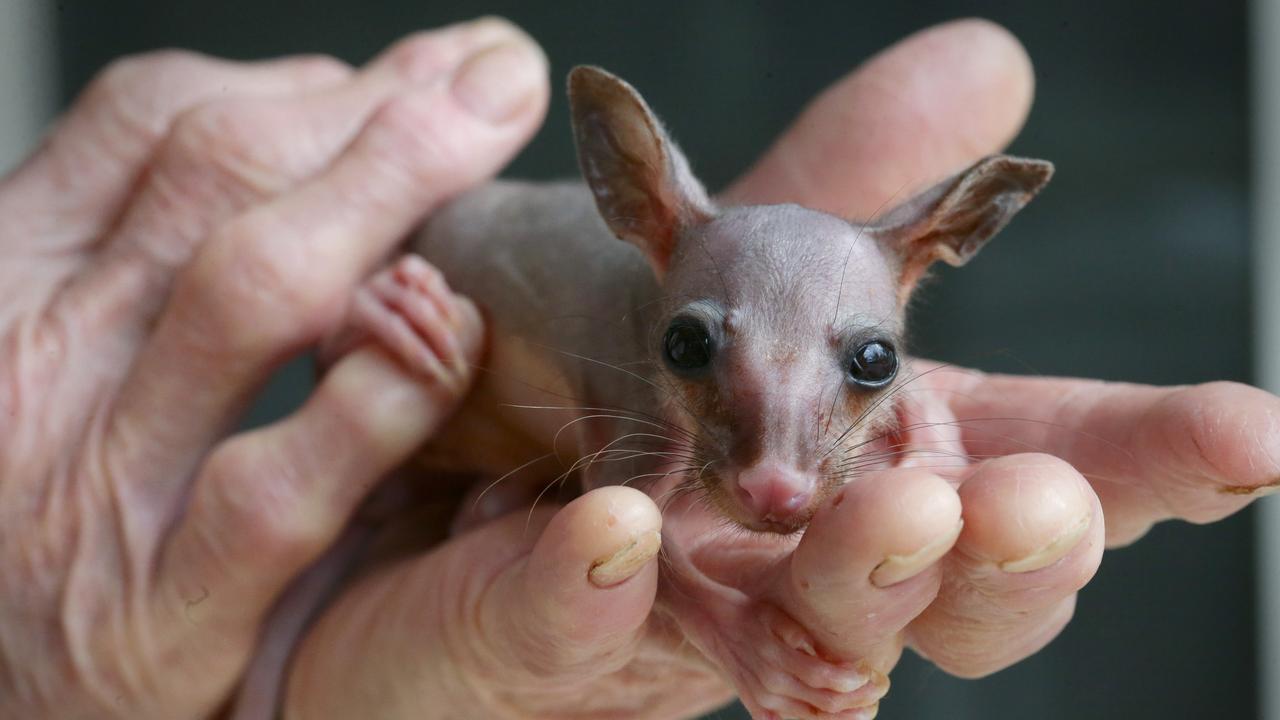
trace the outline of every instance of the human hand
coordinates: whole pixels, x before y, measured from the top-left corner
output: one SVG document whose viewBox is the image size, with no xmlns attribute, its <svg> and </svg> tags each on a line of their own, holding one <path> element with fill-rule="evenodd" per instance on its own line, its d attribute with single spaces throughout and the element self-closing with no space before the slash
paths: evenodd
<svg viewBox="0 0 1280 720">
<path fill-rule="evenodd" d="M 180 52 L 123 59 L 95 80 L 32 158 L 0 183 L 0 553 L 0 717 L 206 717 L 224 702 L 254 648 L 263 617 L 285 584 L 331 543 L 369 487 L 421 443 L 453 406 L 461 377 L 411 378 L 373 349 L 352 355 L 335 367 L 302 410 L 271 426 L 225 437 L 271 369 L 308 347 L 342 318 L 350 291 L 436 203 L 497 171 L 533 133 L 547 104 L 545 62 L 534 44 L 505 22 L 487 20 L 408 38 L 357 72 L 333 60 L 309 57 L 240 65 Z M 474 315 L 457 330 L 467 356 L 479 354 L 480 321 Z"/>
<path fill-rule="evenodd" d="M 372 712 L 392 717 L 431 709 L 441 716 L 462 710 L 498 717 L 629 714 L 638 717 L 679 717 L 721 703 L 728 692 L 718 673 L 663 615 L 650 615 L 654 592 L 647 555 L 633 557 L 635 577 L 605 589 L 588 582 L 588 568 L 620 547 L 645 547 L 658 519 L 650 501 L 631 491 L 604 489 L 579 500 L 553 521 L 540 511 L 528 522 L 510 518 L 452 541 L 427 555 L 384 568 L 352 588 L 328 613 L 299 651 L 290 687 L 289 708 L 300 716 Z M 830 167 L 829 145 L 864 137 L 861 162 L 843 163 L 842 194 L 871 197 L 883 189 L 874 182 L 887 168 L 922 185 L 1007 142 L 1023 119 L 1030 97 L 1030 70 L 1021 49 L 1005 32 L 969 22 L 922 34 L 885 54 L 823 97 L 773 153 L 733 193 L 796 191 L 814 167 Z M 847 490 L 858 501 L 839 504 L 817 518 L 799 549 L 778 545 L 754 554 L 755 566 L 738 571 L 775 605 L 817 631 L 824 651 L 865 660 L 873 673 L 887 672 L 900 654 L 902 629 L 936 598 L 942 573 L 936 563 L 955 539 L 961 506 L 950 483 L 919 470 L 868 478 Z M 1102 525 L 1086 485 L 1061 462 L 1040 458 L 1052 480 L 1056 472 L 1076 481 L 1077 495 L 1064 511 L 1075 535 L 1062 551 L 1079 551 L 1048 574 L 1054 601 L 1071 595 L 1096 568 Z M 814 693 L 814 702 L 853 717 L 877 701 L 884 683 L 872 682 L 860 694 Z M 826 186 L 820 178 L 787 198 L 821 204 Z M 970 484 L 1006 482 L 1011 468 L 991 463 Z M 932 116 L 965 118 L 939 130 L 912 124 Z M 807 708 L 767 708 L 747 698 L 754 711 L 809 715 Z M 1028 645 L 1006 639 L 999 651 L 1032 652 Z M 354 670 L 342 658 L 353 652 L 371 660 Z M 803 587 L 788 580 L 802 573 L 825 579 Z M 925 512 L 904 512 L 903 498 L 918 498 Z M 980 116 L 958 112 L 974 105 L 996 110 Z M 996 538 L 1008 519 L 992 518 Z M 883 157 L 864 157 L 875 148 L 887 146 Z M 1042 518 L 1052 532 L 1062 517 Z M 846 131 L 850 124 L 864 130 L 854 137 Z M 764 684 L 788 682 L 780 674 Z"/>
</svg>

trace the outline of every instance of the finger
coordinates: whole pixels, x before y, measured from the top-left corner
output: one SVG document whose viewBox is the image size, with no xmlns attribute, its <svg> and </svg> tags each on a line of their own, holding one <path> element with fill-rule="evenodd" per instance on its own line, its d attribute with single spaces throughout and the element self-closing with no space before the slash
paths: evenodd
<svg viewBox="0 0 1280 720">
<path fill-rule="evenodd" d="M 869 218 L 895 201 L 1005 146 L 1019 130 L 1029 110 L 1034 82 L 1030 61 L 1018 41 L 1003 28 L 984 20 L 961 20 L 926 29 L 892 46 L 837 83 L 815 100 L 745 176 L 725 191 L 730 200 L 746 203 L 795 202 L 849 218 Z"/>
<path fill-rule="evenodd" d="M 1068 463 L 1048 455 L 1022 454 L 981 463 L 959 489 L 965 526 L 953 550 L 944 561 L 944 583 L 937 599 L 909 626 L 908 643 L 943 669 L 958 676 L 975 677 L 995 672 L 1038 651 L 1061 631 L 1073 613 L 1076 594 L 1096 573 L 1105 544 L 1101 506 L 1087 483 Z"/>
<path fill-rule="evenodd" d="M 1187 387 L 1165 388 L 1084 380 L 987 375 L 945 368 L 931 374 L 928 381 L 956 415 L 967 451 L 976 455 L 1002 455 L 1030 451 L 1047 453 L 1065 459 L 1090 481 L 1106 514 L 1107 544 L 1123 544 L 1137 539 L 1155 522 L 1169 517 L 1208 523 L 1235 512 L 1256 498 L 1280 487 L 1280 397 L 1240 384 L 1223 382 Z"/>
<path fill-rule="evenodd" d="M 32 250 L 51 255 L 76 249 L 102 236 L 134 189 L 155 149 L 169 131 L 174 119 L 190 108 L 216 98 L 251 97 L 290 95 L 341 82 L 351 70 L 333 58 L 312 56 L 253 63 L 230 62 L 183 51 L 164 51 L 118 59 L 98 75 L 46 138 L 40 149 L 11 175 L 0 181 L 0 216 L 12 219 L 0 239 L 7 250 Z"/>
<path fill-rule="evenodd" d="M 539 698 L 564 702 L 565 686 L 588 687 L 591 679 L 614 671 L 629 659 L 655 599 L 661 515 L 651 500 L 635 489 L 608 486 L 588 493 L 552 516 L 549 512 L 514 514 L 455 540 L 424 558 L 408 562 L 355 587 L 329 611 L 300 647 L 289 683 L 287 707 L 292 717 L 345 716 L 418 717 L 423 707 L 466 708 L 476 717 L 493 715 L 493 705 L 511 706 L 513 698 Z M 331 651 L 344 646 L 371 660 L 357 669 Z M 486 678 L 496 689 L 474 697 L 472 685 L 456 678 Z"/>
<path fill-rule="evenodd" d="M 164 548 L 159 564 L 158 612 L 166 619 L 184 621 L 216 635 L 252 633 L 268 606 L 289 581 L 333 542 L 362 498 L 377 480 L 399 464 L 443 423 L 460 399 L 455 389 L 431 378 L 413 376 L 379 350 L 369 346 L 346 357 L 331 370 L 307 404 L 292 416 L 276 424 L 228 439 L 212 453 L 194 484 L 187 512 Z M 477 327 L 466 337 L 470 358 L 478 357 L 480 334 Z"/>
<path fill-rule="evenodd" d="M 510 569 L 495 581 L 495 599 L 480 609 L 482 622 L 494 632 L 486 639 L 499 656 L 498 667 L 526 668 L 532 677 L 602 675 L 618 670 L 629 657 L 627 652 L 651 609 L 657 582 L 656 556 L 661 543 L 661 515 L 654 503 L 639 490 L 616 486 L 597 489 L 567 505 L 546 527 L 526 562 Z"/>
<path fill-rule="evenodd" d="M 900 632 L 934 599 L 942 576 L 938 560 L 950 550 L 962 526 L 960 502 L 955 490 L 943 479 L 921 469 L 897 469 L 868 475 L 847 485 L 815 516 L 779 580 L 782 605 L 805 627 L 817 629 L 815 639 L 823 652 L 842 659 L 863 660 L 884 673 L 895 664 L 901 650 Z"/>
<path fill-rule="evenodd" d="M 436 204 L 495 172 L 530 137 L 544 110 L 547 92 L 544 60 L 537 47 L 520 38 L 472 56 L 452 79 L 393 99 L 376 111 L 347 151 L 323 173 L 294 191 L 226 223 L 201 249 L 179 277 L 171 300 L 122 390 L 108 441 L 119 443 L 120 462 L 176 478 L 233 421 L 249 395 L 279 362 L 316 341 L 341 319 L 353 286 Z"/>
<path fill-rule="evenodd" d="M 522 35 L 518 29 L 503 20 L 487 19 L 416 35 L 397 44 L 348 81 L 299 96 L 230 99 L 204 103 L 180 115 L 155 155 L 142 185 L 106 241 L 106 250 L 66 294 L 67 314 L 81 319 L 87 330 L 109 329 L 111 336 L 138 335 L 149 327 L 168 293 L 173 273 L 189 261 L 191 253 L 217 226 L 248 207 L 288 191 L 329 164 L 352 139 L 373 111 L 392 97 L 415 87 L 428 87 L 453 71 L 470 55 Z M 100 319 L 130 317 L 131 327 Z"/>
</svg>

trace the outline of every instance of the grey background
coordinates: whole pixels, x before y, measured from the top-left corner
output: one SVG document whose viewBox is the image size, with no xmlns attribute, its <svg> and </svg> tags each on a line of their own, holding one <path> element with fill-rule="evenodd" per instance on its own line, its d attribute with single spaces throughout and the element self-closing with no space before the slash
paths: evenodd
<svg viewBox="0 0 1280 720">
<path fill-rule="evenodd" d="M 985 369 L 1167 383 L 1250 378 L 1247 207 L 1248 114 L 1245 9 L 1243 2 L 1078 2 L 1065 9 L 1017 2 L 809 3 L 725 2 L 576 3 L 351 1 L 67 2 L 56 6 L 64 102 L 103 64 L 119 54 L 176 45 L 241 59 L 317 50 L 359 63 L 403 33 L 485 13 L 505 14 L 529 30 L 548 50 L 556 84 L 573 63 L 600 63 L 632 81 L 661 113 L 710 187 L 722 186 L 744 168 L 811 96 L 869 54 L 916 29 L 947 19 L 976 14 L 1003 23 L 1025 42 L 1038 70 L 1037 103 L 1014 151 L 1056 160 L 1059 173 L 1051 186 L 978 261 L 961 272 L 946 272 L 927 289 L 913 320 L 916 352 Z M 980 682 L 955 680 L 908 655 L 893 676 L 894 687 L 880 714 L 885 718 L 1245 718 L 1256 717 L 1251 512 L 1210 527 L 1163 524 L 1133 548 L 1108 553 L 1096 580 L 1081 595 L 1076 619 L 1046 652 Z M 541 179 L 575 172 L 562 93 L 556 95 L 545 128 L 506 174 Z M 273 386 L 251 422 L 278 416 L 296 404 L 309 383 L 305 362 L 295 365 Z M 718 718 L 746 717 L 726 709 Z"/>
</svg>

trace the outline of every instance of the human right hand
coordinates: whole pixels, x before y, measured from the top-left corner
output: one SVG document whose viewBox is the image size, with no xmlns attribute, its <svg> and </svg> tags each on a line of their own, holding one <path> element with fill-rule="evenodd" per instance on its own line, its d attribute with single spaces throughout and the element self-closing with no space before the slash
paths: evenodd
<svg viewBox="0 0 1280 720">
<path fill-rule="evenodd" d="M 972 460 L 943 473 L 927 464 L 862 477 L 819 513 L 797 546 L 780 553 L 739 553 L 740 578 L 763 578 L 772 590 L 771 601 L 808 628 L 826 650 L 869 660 L 874 671 L 887 673 L 908 645 L 957 676 L 983 676 L 1032 655 L 1058 634 L 1071 617 L 1077 592 L 1093 575 L 1105 545 L 1131 542 L 1155 521 L 1173 516 L 1205 522 L 1235 512 L 1280 476 L 1268 449 L 1280 441 L 1280 429 L 1267 422 L 1280 401 L 1260 391 L 1229 383 L 1193 388 L 1147 388 L 1086 381 L 989 376 L 920 362 L 909 392 L 923 419 L 961 428 L 946 439 Z M 357 581 L 327 612 L 295 656 L 287 708 L 296 717 L 580 717 L 688 718 L 726 701 L 731 691 L 721 675 L 654 606 L 659 518 L 651 499 L 625 488 L 600 488 L 556 512 L 546 506 L 487 523 L 421 556 L 403 559 Z M 923 186 L 1007 144 L 1025 117 L 1031 94 L 1030 68 L 1022 49 L 1007 33 L 986 23 L 969 21 L 929 29 L 893 47 L 827 91 L 729 195 L 750 202 L 795 202 L 863 218 L 911 183 Z M 875 712 L 873 694 L 867 706 L 824 714 L 820 707 L 797 712 L 752 704 L 758 716 L 864 717 Z M 760 677 L 762 686 L 786 687 L 789 676 Z M 610 568 L 607 584 L 595 582 L 598 567 Z M 1100 430 L 1115 440 L 1090 445 Z M 991 418 L 1026 418 L 997 426 Z"/>
</svg>

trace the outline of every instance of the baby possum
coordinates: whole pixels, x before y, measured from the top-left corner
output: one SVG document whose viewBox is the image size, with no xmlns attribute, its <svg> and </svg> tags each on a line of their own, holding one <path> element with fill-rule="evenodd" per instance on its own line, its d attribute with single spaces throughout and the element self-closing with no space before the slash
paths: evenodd
<svg viewBox="0 0 1280 720">
<path fill-rule="evenodd" d="M 451 288 L 475 301 L 487 319 L 489 344 L 473 389 L 454 418 L 421 456 L 432 471 L 466 471 L 539 490 L 557 476 L 574 477 L 584 489 L 623 482 L 647 489 L 659 501 L 695 493 L 724 518 L 752 531 L 787 534 L 802 530 L 826 498 L 870 458 L 884 457 L 900 419 L 893 391 L 902 361 L 903 310 L 913 288 L 934 260 L 962 266 L 1044 186 L 1053 172 L 1048 161 L 992 156 L 864 225 L 796 205 L 722 206 L 710 198 L 642 98 L 630 85 L 598 68 L 578 67 L 569 76 L 568 89 L 583 184 L 496 182 L 462 196 L 431 218 L 411 249 L 441 272 Z M 682 597 L 666 606 L 692 643 L 726 671 L 751 709 L 773 705 L 741 679 L 776 661 L 759 646 L 781 642 L 775 634 L 704 621 L 720 602 L 713 581 L 685 562 L 678 573 L 664 568 L 659 604 Z M 405 278 L 422 273 L 421 260 L 410 256 L 373 281 L 377 301 L 358 321 L 413 367 L 422 355 L 405 349 L 406 323 L 425 348 L 437 330 L 404 310 Z M 703 608 L 696 618 L 686 611 L 691 600 Z M 679 556 L 668 537 L 664 550 Z"/>
</svg>

